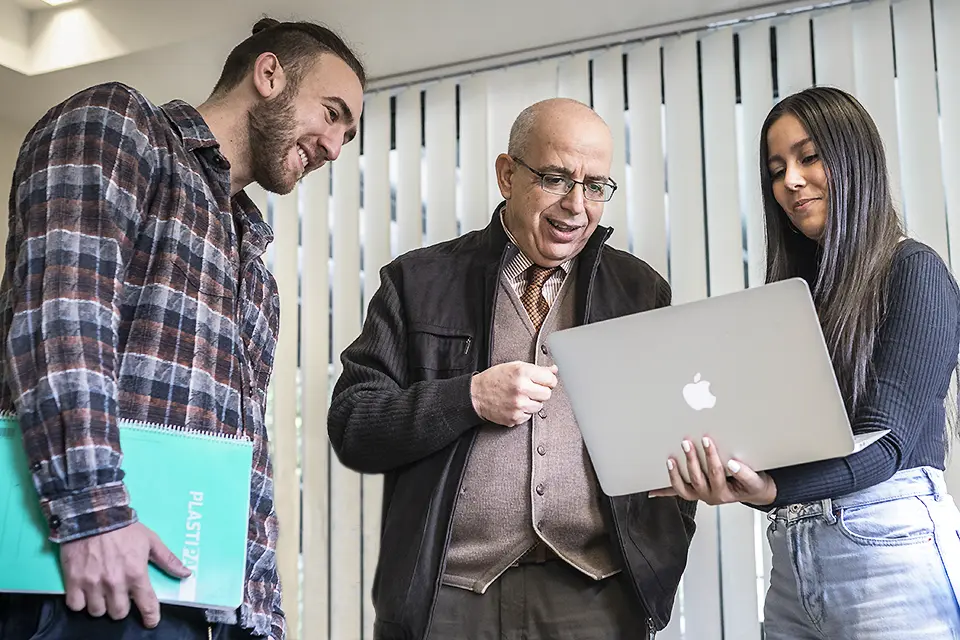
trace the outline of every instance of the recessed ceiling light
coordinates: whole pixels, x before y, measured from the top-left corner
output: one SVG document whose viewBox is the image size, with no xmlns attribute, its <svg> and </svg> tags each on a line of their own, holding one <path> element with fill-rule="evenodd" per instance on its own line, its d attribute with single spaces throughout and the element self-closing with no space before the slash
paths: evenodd
<svg viewBox="0 0 960 640">
<path fill-rule="evenodd" d="M 42 1 L 51 6 L 57 6 L 71 3 L 76 0 L 44 0 Z"/>
</svg>

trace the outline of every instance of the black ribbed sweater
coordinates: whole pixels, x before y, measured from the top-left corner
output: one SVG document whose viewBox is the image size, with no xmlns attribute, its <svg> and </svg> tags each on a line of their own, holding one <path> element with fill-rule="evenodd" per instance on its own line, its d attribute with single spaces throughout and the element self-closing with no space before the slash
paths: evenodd
<svg viewBox="0 0 960 640">
<path fill-rule="evenodd" d="M 887 294 L 887 309 L 880 330 L 873 360 L 873 381 L 851 420 L 854 433 L 888 429 L 892 432 L 861 451 L 847 457 L 770 470 L 778 491 L 774 506 L 839 497 L 883 482 L 900 470 L 922 466 L 944 469 L 944 400 L 952 371 L 956 368 L 960 346 L 960 289 L 944 263 L 932 249 L 914 240 L 903 240 L 892 265 Z"/>
</svg>

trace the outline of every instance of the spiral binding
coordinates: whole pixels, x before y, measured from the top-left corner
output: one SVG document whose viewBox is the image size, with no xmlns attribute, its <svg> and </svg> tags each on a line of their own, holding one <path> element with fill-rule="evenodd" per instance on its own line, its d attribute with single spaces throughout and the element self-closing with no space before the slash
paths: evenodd
<svg viewBox="0 0 960 640">
<path fill-rule="evenodd" d="M 230 434 L 221 432 L 205 431 L 187 427 L 153 422 L 137 421 L 120 418 L 120 427 L 124 429 L 135 429 L 141 431 L 159 431 L 173 433 L 179 436 L 203 439 L 210 439 L 214 438 L 223 440 L 241 442 L 252 442 L 251 438 L 243 433 Z M 18 420 L 17 414 L 11 411 L 0 411 L 0 420 Z"/>
</svg>

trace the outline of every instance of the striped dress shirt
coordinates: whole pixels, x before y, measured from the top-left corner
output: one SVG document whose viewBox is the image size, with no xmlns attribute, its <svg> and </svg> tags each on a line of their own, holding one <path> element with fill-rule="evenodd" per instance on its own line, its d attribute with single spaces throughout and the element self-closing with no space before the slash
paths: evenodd
<svg viewBox="0 0 960 640">
<path fill-rule="evenodd" d="M 527 270 L 535 263 L 520 250 L 515 238 L 508 228 L 503 218 L 505 206 L 500 208 L 501 223 L 510 241 L 515 248 L 504 267 L 503 276 L 512 287 L 519 297 L 523 294 L 528 278 Z M 552 306 L 567 274 L 569 274 L 576 262 L 575 257 L 563 263 L 559 267 L 544 283 L 542 294 L 547 303 Z"/>
</svg>

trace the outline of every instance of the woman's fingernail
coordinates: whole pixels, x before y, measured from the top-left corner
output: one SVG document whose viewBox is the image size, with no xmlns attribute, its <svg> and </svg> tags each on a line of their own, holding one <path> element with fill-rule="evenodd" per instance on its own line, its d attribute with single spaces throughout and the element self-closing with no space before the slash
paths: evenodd
<svg viewBox="0 0 960 640">
<path fill-rule="evenodd" d="M 668 470 L 672 471 L 674 468 L 674 463 L 672 459 L 668 459 L 666 465 L 667 463 L 667 466 Z"/>
<path fill-rule="evenodd" d="M 730 471 L 735 474 L 741 470 L 741 465 L 736 461 L 732 459 L 728 461 L 727 466 Z"/>
<path fill-rule="evenodd" d="M 705 449 L 710 447 L 711 443 L 708 437 L 703 437 L 702 440 L 703 445 Z"/>
<path fill-rule="evenodd" d="M 685 453 L 689 453 L 691 449 L 691 445 L 692 446 L 690 442 L 686 440 L 684 440 L 681 445 L 683 450 Z"/>
</svg>

